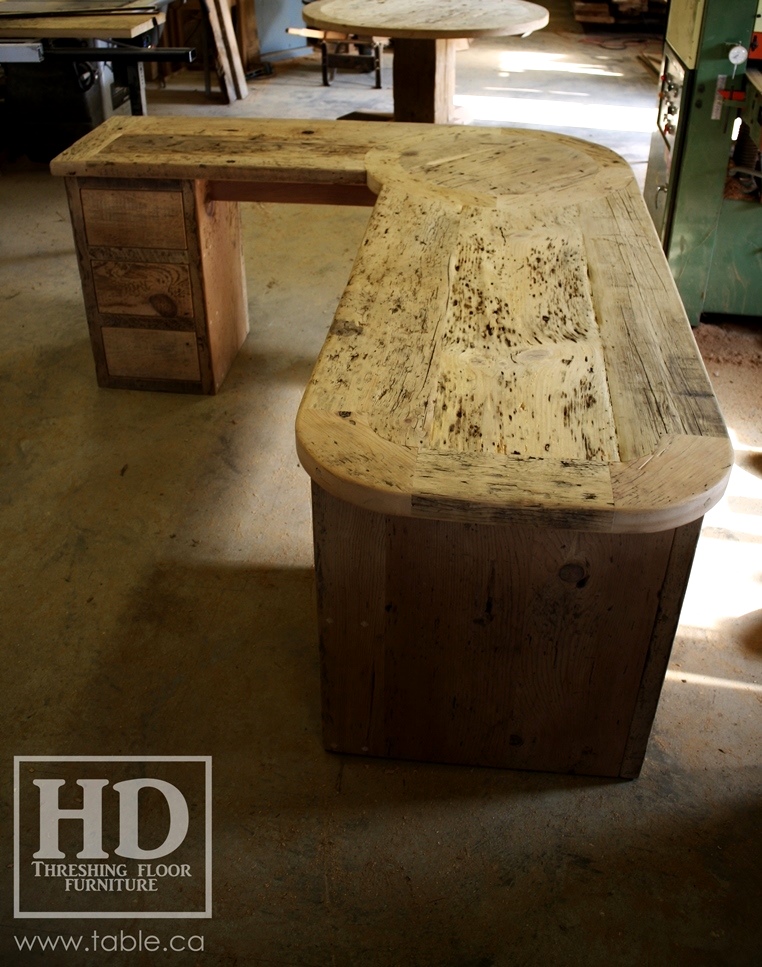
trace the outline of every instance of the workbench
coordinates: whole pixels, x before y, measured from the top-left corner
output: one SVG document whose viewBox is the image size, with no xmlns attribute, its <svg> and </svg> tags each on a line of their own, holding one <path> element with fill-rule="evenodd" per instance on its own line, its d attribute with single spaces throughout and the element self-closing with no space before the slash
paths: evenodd
<svg viewBox="0 0 762 967">
<path fill-rule="evenodd" d="M 66 177 L 97 371 L 101 385 L 210 391 L 218 387 L 248 329 L 237 205 L 246 200 L 375 205 L 334 322 L 304 394 L 296 425 L 297 454 L 312 479 L 325 746 L 337 752 L 633 778 L 642 765 L 703 515 L 725 490 L 733 451 L 676 289 L 631 170 L 621 158 L 599 146 L 551 133 L 483 128 L 351 122 L 114 118 L 53 162 L 53 172 Z"/>
<path fill-rule="evenodd" d="M 120 108 L 107 81 L 113 75 L 114 81 L 128 92 L 130 111 L 134 114 L 146 114 L 146 103 L 143 61 L 150 59 L 191 61 L 193 52 L 189 50 L 147 50 L 127 43 L 153 31 L 156 37 L 166 18 L 161 8 L 168 0 L 144 4 L 142 10 L 128 0 L 110 0 L 106 3 L 90 0 L 0 0 L 0 64 L 6 64 L 6 105 L 8 128 L 14 135 L 18 126 L 48 127 L 57 151 Z M 44 92 L 47 84 L 48 94 L 18 103 L 14 98 L 20 88 L 25 95 L 32 86 Z M 75 85 L 72 72 L 61 64 L 83 64 L 89 72 Z M 65 93 L 74 90 L 79 103 L 67 113 Z M 92 41 L 94 45 L 84 48 L 81 41 Z M 93 71 L 89 66 L 93 61 L 101 66 Z M 62 131 L 60 137 L 52 133 L 60 127 Z M 114 47 L 113 41 L 127 42 Z M 29 150 L 30 145 L 22 144 L 22 149 Z M 40 15 L 24 13 L 27 9 Z"/>
<path fill-rule="evenodd" d="M 147 14 L 144 10 L 129 13 L 129 6 L 122 12 L 96 12 L 78 13 L 75 6 L 69 5 L 69 12 L 65 13 L 35 16 L 22 15 L 14 16 L 5 11 L 18 9 L 23 5 L 17 4 L 12 6 L 7 0 L 0 0 L 0 40 L 31 39 L 132 39 L 165 22 L 165 13 L 157 9 Z M 50 7 L 55 7 L 55 0 L 51 0 Z M 146 3 L 144 7 L 150 7 L 151 3 Z"/>
</svg>

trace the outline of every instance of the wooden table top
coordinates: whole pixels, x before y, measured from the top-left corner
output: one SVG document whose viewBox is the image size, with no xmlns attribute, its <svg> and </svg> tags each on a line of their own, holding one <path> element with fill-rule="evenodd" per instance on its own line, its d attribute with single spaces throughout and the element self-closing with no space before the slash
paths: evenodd
<svg viewBox="0 0 762 967">
<path fill-rule="evenodd" d="M 149 30 L 156 24 L 165 23 L 166 15 L 162 12 L 126 12 L 129 8 L 125 6 L 125 12 L 91 12 L 86 13 L 62 12 L 54 15 L 36 16 L 9 16 L 4 13 L 4 8 L 18 9 L 19 4 L 6 4 L 4 0 L 0 0 L 0 39 L 54 39 L 58 38 L 101 39 L 131 39 Z M 150 7 L 150 3 L 142 5 Z"/>
<path fill-rule="evenodd" d="M 344 295 L 303 399 L 296 428 L 300 461 L 325 491 L 366 508 L 404 516 L 484 522 L 514 521 L 593 531 L 636 532 L 666 530 L 699 518 L 724 492 L 733 456 L 723 421 L 663 253 L 629 165 L 606 148 L 564 136 L 530 130 L 381 123 L 144 117 L 111 119 L 51 163 L 54 174 L 100 178 L 195 179 L 303 185 L 367 185 L 379 196 Z"/>
<path fill-rule="evenodd" d="M 549 12 L 542 6 L 522 0 L 318 0 L 303 7 L 303 18 L 308 25 L 322 29 L 334 29 L 358 34 L 405 38 L 436 39 L 520 35 L 540 29 L 548 24 Z"/>
</svg>

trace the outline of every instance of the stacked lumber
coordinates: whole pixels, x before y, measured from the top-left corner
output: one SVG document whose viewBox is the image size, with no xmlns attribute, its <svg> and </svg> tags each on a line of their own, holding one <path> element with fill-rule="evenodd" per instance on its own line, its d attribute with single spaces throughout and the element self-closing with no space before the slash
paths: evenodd
<svg viewBox="0 0 762 967">
<path fill-rule="evenodd" d="M 586 23 L 615 24 L 629 24 L 665 22 L 668 4 L 668 0 L 599 0 L 599 2 L 587 2 L 587 0 L 573 0 L 572 4 L 575 20 Z"/>
<path fill-rule="evenodd" d="M 238 99 L 245 99 L 248 94 L 247 83 L 231 15 L 231 11 L 228 0 L 204 0 L 207 15 L 216 51 L 217 71 L 221 88 L 229 104 Z"/>
</svg>

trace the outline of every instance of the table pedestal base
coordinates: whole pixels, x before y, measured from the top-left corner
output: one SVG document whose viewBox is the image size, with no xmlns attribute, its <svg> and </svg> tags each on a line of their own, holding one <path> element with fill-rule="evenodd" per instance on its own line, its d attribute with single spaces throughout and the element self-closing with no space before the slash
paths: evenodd
<svg viewBox="0 0 762 967">
<path fill-rule="evenodd" d="M 394 121 L 428 123 L 447 123 L 451 119 L 455 82 L 455 62 L 456 40 L 394 38 L 393 44 Z"/>
</svg>

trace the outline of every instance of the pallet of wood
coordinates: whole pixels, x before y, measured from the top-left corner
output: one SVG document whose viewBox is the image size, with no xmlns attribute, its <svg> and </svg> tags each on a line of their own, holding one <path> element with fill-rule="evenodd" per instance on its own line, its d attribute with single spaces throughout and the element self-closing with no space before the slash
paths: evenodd
<svg viewBox="0 0 762 967">
<path fill-rule="evenodd" d="M 573 0 L 572 5 L 574 16 L 577 21 L 585 23 L 614 24 L 663 23 L 666 19 L 668 0 L 605 0 L 605 2 L 582 2 L 582 0 Z"/>
</svg>

